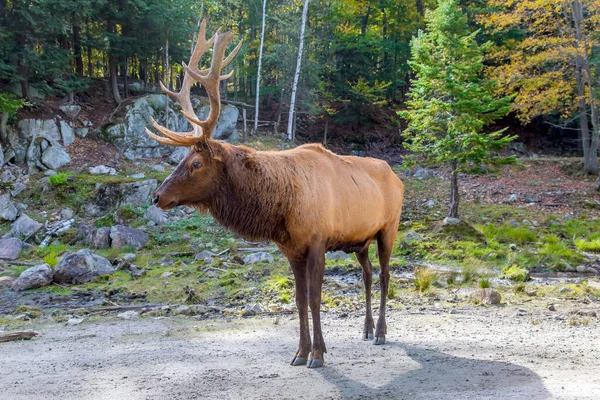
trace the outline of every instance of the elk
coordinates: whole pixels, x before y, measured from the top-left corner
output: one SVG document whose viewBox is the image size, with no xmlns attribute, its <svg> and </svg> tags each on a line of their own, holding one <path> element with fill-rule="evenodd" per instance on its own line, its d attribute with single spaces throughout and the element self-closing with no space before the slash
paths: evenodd
<svg viewBox="0 0 600 400">
<path fill-rule="evenodd" d="M 192 124 L 194 130 L 184 133 L 173 132 L 152 120 L 153 126 L 163 137 L 146 130 L 149 136 L 163 144 L 190 147 L 189 152 L 156 192 L 154 204 L 164 210 L 179 206 L 189 206 L 210 214 L 221 224 L 246 239 L 273 241 L 288 259 L 295 278 L 296 300 L 300 324 L 299 345 L 291 364 L 317 368 L 323 365 L 326 348 L 322 333 L 320 319 L 321 296 L 326 252 L 336 250 L 355 253 L 363 269 L 363 278 L 366 295 L 366 313 L 362 338 L 380 346 L 385 343 L 386 331 L 385 309 L 389 278 L 389 261 L 397 234 L 402 205 L 404 188 L 401 181 L 386 162 L 376 159 L 337 155 L 318 144 L 309 144 L 285 151 L 259 151 L 243 146 L 235 146 L 211 137 L 220 112 L 219 82 L 232 75 L 221 75 L 221 71 L 235 56 L 242 42 L 224 59 L 226 47 L 234 35 L 217 31 L 211 39 L 205 40 L 206 24 L 203 20 L 189 64 L 182 63 L 186 71 L 180 92 L 173 92 L 161 85 L 164 92 L 180 103 L 184 115 Z M 371 308 L 372 266 L 368 254 L 369 246 L 376 239 L 381 270 L 380 278 L 381 294 L 378 321 L 374 324 Z M 202 84 L 207 92 L 211 108 L 206 120 L 198 120 L 192 106 L 189 90 L 196 81 Z M 198 70 L 199 59 L 214 44 L 210 69 Z M 309 307 L 312 314 L 313 332 L 311 344 L 308 316 Z"/>
</svg>

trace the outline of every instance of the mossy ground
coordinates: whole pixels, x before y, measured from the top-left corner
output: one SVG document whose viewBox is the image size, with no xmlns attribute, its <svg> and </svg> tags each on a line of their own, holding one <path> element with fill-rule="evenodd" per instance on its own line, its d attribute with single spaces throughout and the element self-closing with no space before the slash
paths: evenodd
<svg viewBox="0 0 600 400">
<path fill-rule="evenodd" d="M 391 308 L 402 307 L 405 296 L 450 299 L 456 290 L 492 286 L 510 298 L 529 296 L 533 290 L 537 295 L 556 298 L 600 296 L 600 291 L 584 282 L 542 286 L 527 281 L 530 271 L 564 271 L 590 261 L 590 255 L 600 251 L 600 220 L 588 208 L 580 207 L 573 212 L 520 203 L 493 202 L 469 192 L 465 193 L 461 207 L 463 224 L 455 227 L 442 226 L 448 182 L 443 175 L 423 181 L 403 176 L 403 170 L 397 168 L 406 186 L 405 209 L 391 263 L 394 272 L 389 295 Z M 52 286 L 36 290 L 40 293 L 69 296 L 74 290 L 100 292 L 106 295 L 110 305 L 141 301 L 158 304 L 213 304 L 228 307 L 239 307 L 255 302 L 265 305 L 292 305 L 295 300 L 293 277 L 286 259 L 274 250 L 275 262 L 244 265 L 242 259 L 246 254 L 237 249 L 252 246 L 220 226 L 209 216 L 183 213 L 169 223 L 147 229 L 151 240 L 145 248 L 137 251 L 136 266 L 147 273 L 137 278 L 125 270 L 78 287 Z M 147 223 L 144 214 L 147 206 L 127 206 L 115 208 L 102 217 L 83 219 L 83 206 L 95 195 L 97 183 L 115 184 L 153 178 L 162 181 L 169 173 L 156 172 L 147 165 L 130 170 L 122 170 L 118 176 L 102 176 L 66 171 L 59 183 L 41 184 L 32 179 L 28 189 L 14 200 L 28 204 L 27 214 L 42 221 L 66 207 L 73 208 L 78 218 L 77 224 L 108 226 L 121 222 L 134 227 L 144 227 Z M 326 268 L 338 274 L 358 277 L 349 283 L 335 279 L 326 279 L 322 302 L 325 309 L 353 310 L 363 306 L 364 294 L 360 277 L 362 269 L 352 254 L 348 261 L 327 261 Z M 65 252 L 81 248 L 74 240 L 76 231 L 73 227 L 45 248 L 33 247 L 24 250 L 20 260 L 32 264 L 45 262 L 53 266 Z M 255 148 L 282 147 L 281 143 L 270 137 L 249 138 Z M 194 260 L 194 255 L 204 249 L 224 254 L 211 263 Z M 104 249 L 95 251 L 112 261 L 134 249 Z M 16 276 L 28 267 L 21 265 L 0 267 L 0 275 Z M 398 276 L 416 268 L 419 285 Z M 513 175 L 535 167 L 537 163 L 524 163 L 510 170 Z M 420 264 L 442 266 L 441 271 L 427 272 Z M 374 265 L 379 264 L 374 244 L 369 251 Z M 431 209 L 422 205 L 425 199 L 435 199 L 435 206 Z M 528 187 L 536 189 L 541 183 L 531 177 Z M 497 279 L 515 281 L 511 286 L 496 284 Z M 9 223 L 1 222 L 0 234 L 9 231 Z M 374 274 L 374 292 L 378 296 L 377 270 Z M 130 178 L 136 172 L 145 172 L 144 179 Z M 420 238 L 408 240 L 408 232 L 416 233 Z"/>
</svg>

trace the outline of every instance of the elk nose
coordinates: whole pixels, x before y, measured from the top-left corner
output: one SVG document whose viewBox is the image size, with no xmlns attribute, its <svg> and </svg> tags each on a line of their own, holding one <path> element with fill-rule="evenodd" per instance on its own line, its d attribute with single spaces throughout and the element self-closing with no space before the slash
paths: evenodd
<svg viewBox="0 0 600 400">
<path fill-rule="evenodd" d="M 153 204 L 156 205 L 159 203 L 159 196 L 160 195 L 156 194 L 153 200 Z"/>
</svg>

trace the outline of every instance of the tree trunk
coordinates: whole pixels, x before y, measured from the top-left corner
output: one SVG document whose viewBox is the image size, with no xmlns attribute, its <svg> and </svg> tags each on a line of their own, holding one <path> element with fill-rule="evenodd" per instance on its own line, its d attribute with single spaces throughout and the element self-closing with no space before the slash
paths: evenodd
<svg viewBox="0 0 600 400">
<path fill-rule="evenodd" d="M 81 42 L 80 31 L 80 27 L 79 23 L 73 25 L 73 50 L 75 59 L 76 69 L 76 73 L 80 76 L 84 76 L 84 71 L 82 55 Z"/>
<path fill-rule="evenodd" d="M 457 161 L 453 160 L 451 163 L 452 172 L 451 179 L 450 205 L 450 208 L 448 217 L 453 218 L 459 218 L 458 213 L 460 196 L 459 198 L 458 174 L 457 167 Z"/>
<path fill-rule="evenodd" d="M 288 140 L 292 141 L 294 140 L 293 129 L 295 117 L 295 108 L 296 94 L 297 88 L 301 67 L 302 54 L 304 41 L 305 28 L 309 3 L 309 0 L 305 0 L 304 5 L 302 17 L 302 21 L 300 35 L 299 47 L 297 59 L 297 63 L 292 89 L 292 93 L 291 97 L 287 132 Z"/>
<path fill-rule="evenodd" d="M 117 76 L 118 74 L 117 55 L 110 51 L 108 55 L 109 59 L 109 70 L 111 87 L 114 100 L 117 105 L 121 104 L 121 99 L 118 87 L 118 83 Z M 107 31 L 114 34 L 116 31 L 116 26 L 114 21 L 108 19 L 107 24 Z"/>
<path fill-rule="evenodd" d="M 361 33 L 362 36 L 366 36 L 367 29 L 370 16 L 371 4 L 367 4 L 367 9 L 365 14 L 362 18 Z"/>
<path fill-rule="evenodd" d="M 165 86 L 169 87 L 169 55 L 168 51 L 169 47 L 169 32 L 168 29 L 166 33 L 165 56 L 165 72 L 164 81 Z M 165 94 L 166 98 L 165 107 L 165 126 L 168 130 L 169 102 L 169 96 Z"/>
<path fill-rule="evenodd" d="M 256 93 L 255 110 L 254 131 L 257 131 L 258 127 L 259 110 L 259 106 L 260 78 L 262 57 L 264 40 L 265 24 L 266 4 L 266 0 L 263 0 L 262 17 L 262 24 L 260 44 L 259 50 L 258 67 L 257 72 Z"/>
</svg>

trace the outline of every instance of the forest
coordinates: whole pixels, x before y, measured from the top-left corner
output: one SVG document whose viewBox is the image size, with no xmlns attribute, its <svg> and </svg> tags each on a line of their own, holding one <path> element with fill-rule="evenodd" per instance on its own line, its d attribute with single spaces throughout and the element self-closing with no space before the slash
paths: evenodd
<svg viewBox="0 0 600 400">
<path fill-rule="evenodd" d="M 258 97 L 259 120 L 272 122 L 275 131 L 288 129 L 289 138 L 298 131 L 302 141 L 323 141 L 323 135 L 352 142 L 382 141 L 386 145 L 399 145 L 406 122 L 395 112 L 406 108 L 415 72 L 410 66 L 412 38 L 425 28 L 425 12 L 436 7 L 436 0 L 314 0 L 310 1 L 168 0 L 111 0 L 89 1 L 61 0 L 1 0 L 0 5 L 0 82 L 3 111 L 10 109 L 8 92 L 12 92 L 31 102 L 33 91 L 82 102 L 97 93 L 89 89 L 96 79 L 110 82 L 110 98 L 117 104 L 130 95 L 130 85 L 136 81 L 144 87 L 163 81 L 171 88 L 179 87 L 184 71 L 180 61 L 187 61 L 200 21 L 205 18 L 212 33 L 217 27 L 232 31 L 243 43 L 240 53 L 230 67 L 235 73 L 222 87 L 222 97 L 252 105 Z M 477 73 L 495 80 L 492 97 L 508 96 L 513 100 L 504 125 L 526 127 L 520 131 L 533 133 L 536 142 L 551 147 L 565 147 L 584 156 L 583 172 L 596 174 L 599 123 L 600 75 L 600 3 L 592 0 L 475 0 L 459 2 L 471 33 L 482 50 L 483 68 Z M 303 56 L 298 64 L 298 51 L 301 31 L 303 35 Z M 290 113 L 291 96 L 297 104 Z"/>
</svg>

